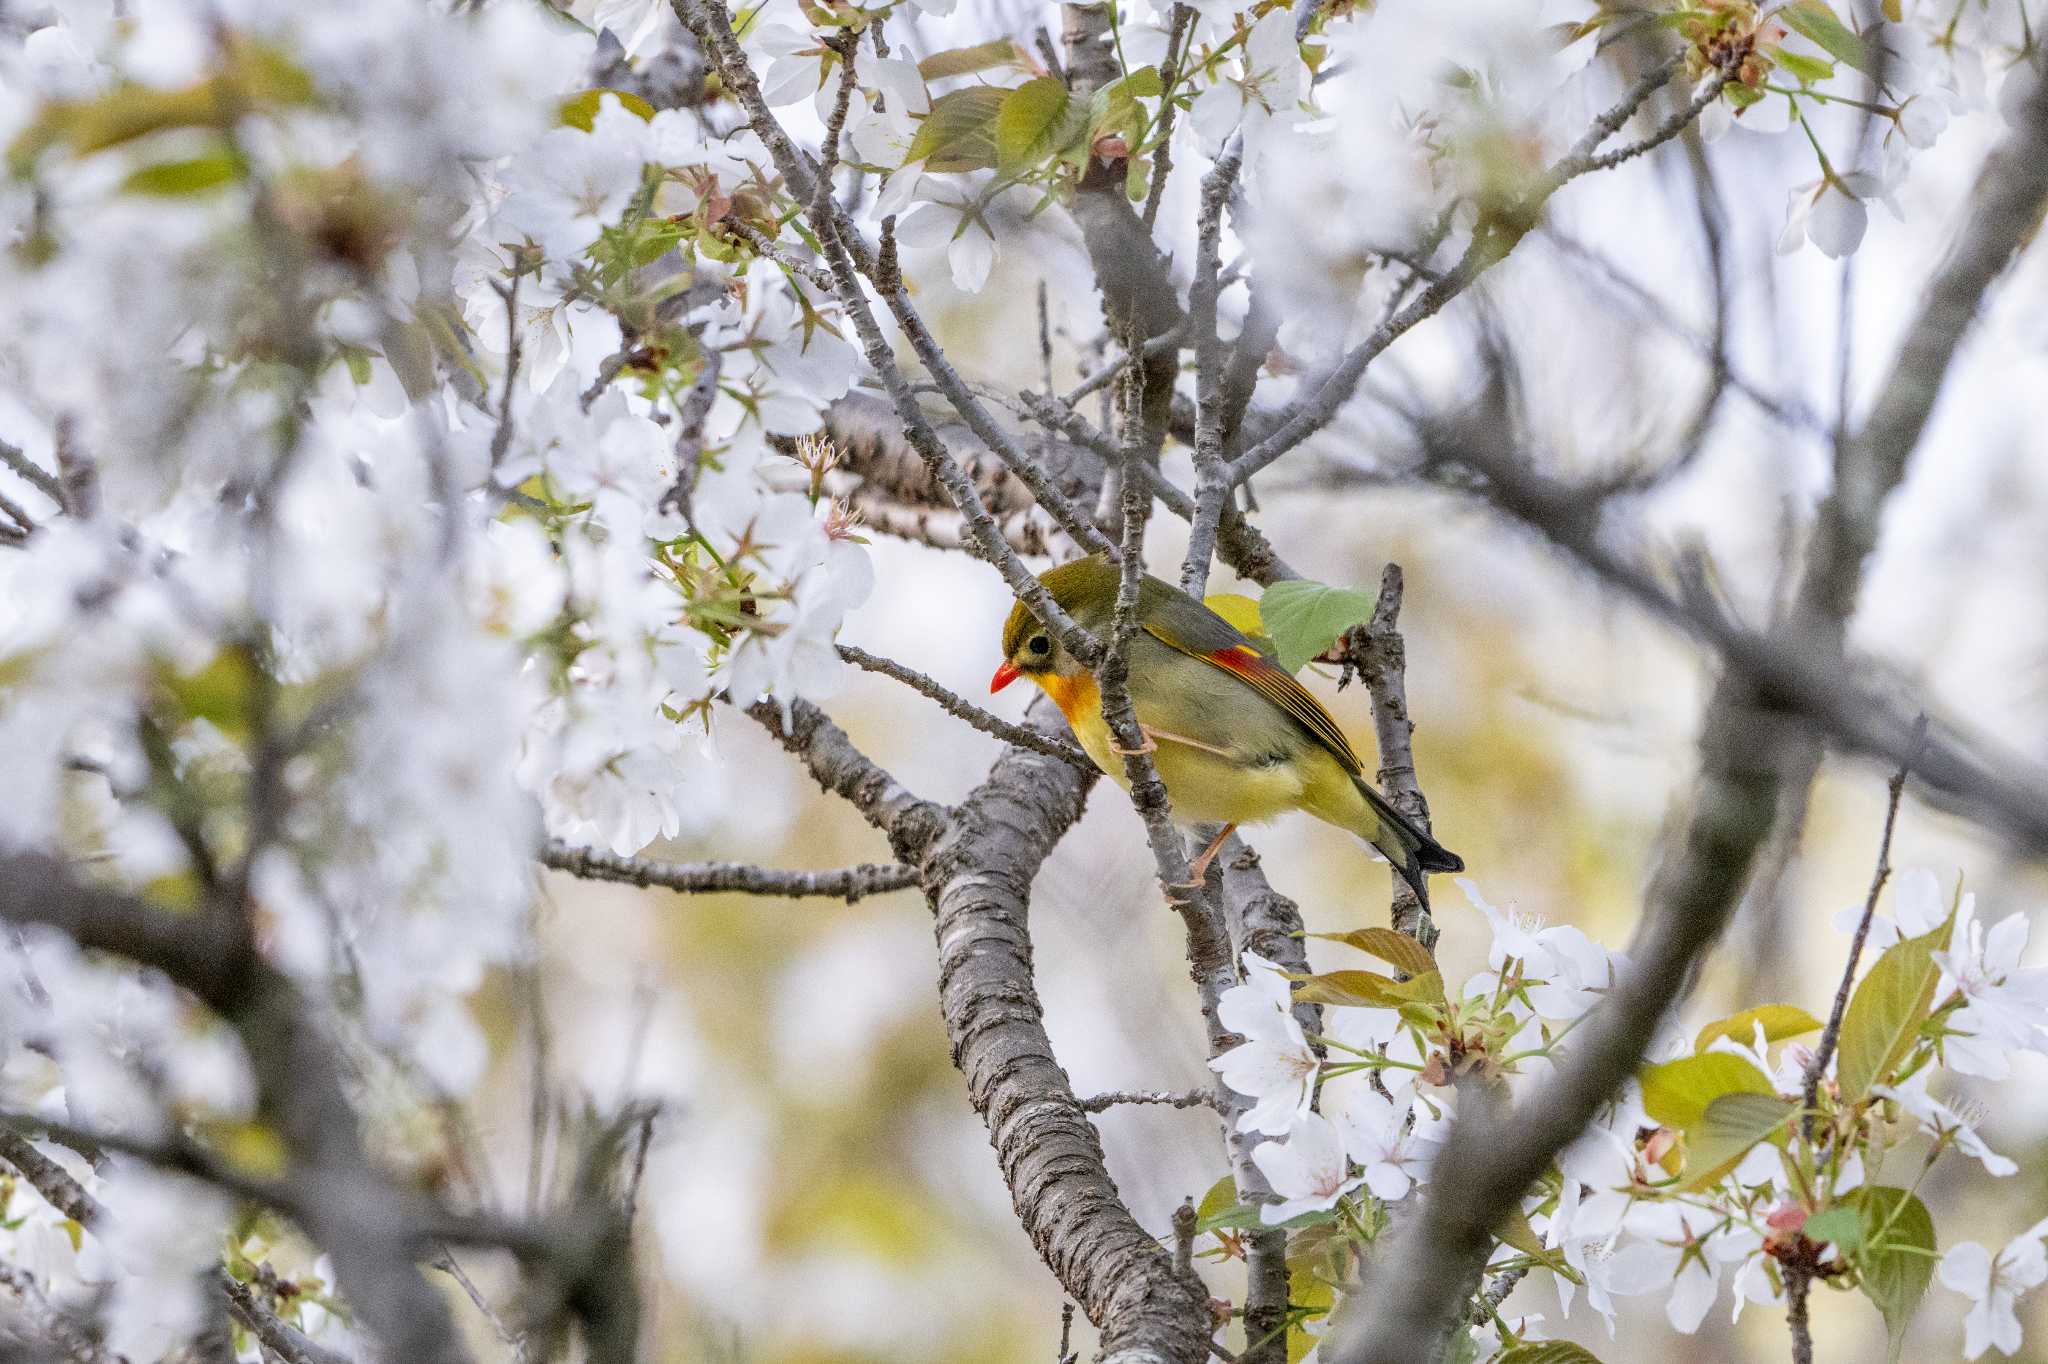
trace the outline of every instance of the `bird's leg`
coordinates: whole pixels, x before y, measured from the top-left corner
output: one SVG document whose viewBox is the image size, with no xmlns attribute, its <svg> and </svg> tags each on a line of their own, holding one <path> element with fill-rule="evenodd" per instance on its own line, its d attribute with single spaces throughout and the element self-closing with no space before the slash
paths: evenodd
<svg viewBox="0 0 2048 1364">
<path fill-rule="evenodd" d="M 1128 749 L 1112 744 L 1112 751 L 1125 755 L 1155 752 L 1162 741 L 1178 744 L 1226 757 L 1232 756 L 1232 750 L 1168 731 L 1145 725 L 1139 725 L 1144 741 L 1140 748 Z"/>
<path fill-rule="evenodd" d="M 1234 822 L 1223 826 L 1203 851 L 1190 865 L 1190 880 L 1176 889 L 1198 889 L 1204 884 L 1208 868 L 1237 827 Z"/>
<path fill-rule="evenodd" d="M 1139 725 L 1142 738 L 1141 746 L 1133 748 L 1127 748 L 1118 743 L 1112 738 L 1110 745 L 1111 751 L 1125 756 L 1154 753 L 1158 747 L 1158 741 L 1150 727 Z"/>
</svg>

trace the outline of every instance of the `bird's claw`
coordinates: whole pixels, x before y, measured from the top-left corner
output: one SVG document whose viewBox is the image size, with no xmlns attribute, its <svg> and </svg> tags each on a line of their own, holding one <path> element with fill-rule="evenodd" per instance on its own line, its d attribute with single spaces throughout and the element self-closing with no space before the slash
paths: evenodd
<svg viewBox="0 0 2048 1364">
<path fill-rule="evenodd" d="M 1126 747 L 1112 740 L 1110 746 L 1112 752 L 1123 756 L 1133 756 L 1154 753 L 1158 748 L 1158 743 L 1148 734 L 1144 734 L 1142 745 L 1135 747 Z"/>
</svg>

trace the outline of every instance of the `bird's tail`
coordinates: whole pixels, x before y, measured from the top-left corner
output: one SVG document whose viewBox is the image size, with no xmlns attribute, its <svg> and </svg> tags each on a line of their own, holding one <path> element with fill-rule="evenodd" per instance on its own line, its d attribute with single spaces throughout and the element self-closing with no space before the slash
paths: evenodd
<svg viewBox="0 0 2048 1364">
<path fill-rule="evenodd" d="M 1426 874 L 1432 872 L 1454 873 L 1464 870 L 1463 860 L 1420 829 L 1363 780 L 1355 780 L 1355 785 L 1375 818 L 1373 831 L 1365 835 L 1368 842 L 1387 859 L 1424 904 L 1428 904 Z"/>
</svg>

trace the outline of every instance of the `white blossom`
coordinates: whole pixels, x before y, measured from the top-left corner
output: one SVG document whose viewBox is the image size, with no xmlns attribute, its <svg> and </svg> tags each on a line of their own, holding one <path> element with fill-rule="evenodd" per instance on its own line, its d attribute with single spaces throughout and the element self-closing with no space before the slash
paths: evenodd
<svg viewBox="0 0 2048 1364">
<path fill-rule="evenodd" d="M 1951 1248 L 1938 1263 L 1937 1271 L 1943 1285 L 1970 1298 L 1972 1305 L 1965 1317 L 1964 1359 L 1975 1360 L 1993 1346 L 2008 1357 L 2021 1349 L 2022 1327 L 2015 1310 L 2018 1299 L 2048 1278 L 2048 1249 L 2044 1249 L 2043 1237 L 2048 1235 L 2048 1222 L 2037 1223 L 2006 1244 L 1995 1256 L 1978 1242 L 1963 1242 Z"/>
<path fill-rule="evenodd" d="M 1365 1180 L 1363 1175 L 1349 1175 L 1344 1146 L 1336 1128 L 1320 1114 L 1308 1113 L 1295 1124 L 1286 1143 L 1264 1142 L 1255 1148 L 1251 1157 L 1281 1201 L 1260 1206 L 1260 1218 L 1267 1225 L 1275 1225 L 1312 1212 L 1328 1210 Z"/>
<path fill-rule="evenodd" d="M 1320 1063 L 1291 1013 L 1291 991 L 1285 975 L 1278 965 L 1252 951 L 1242 953 L 1246 981 L 1224 991 L 1218 1002 L 1218 1022 L 1246 1040 L 1208 1063 L 1231 1089 L 1257 1101 L 1239 1117 L 1238 1130 L 1282 1135 L 1311 1116 L 1310 1107 Z"/>
<path fill-rule="evenodd" d="M 2018 1168 L 2015 1162 L 1989 1148 L 1965 1119 L 1949 1107 L 1926 1093 L 1924 1072 L 1903 1086 L 1872 1085 L 1872 1093 L 1895 1101 L 1920 1124 L 1922 1131 L 1939 1142 L 1952 1145 L 1977 1160 L 1989 1174 L 2002 1177 L 2016 1173 Z"/>
</svg>

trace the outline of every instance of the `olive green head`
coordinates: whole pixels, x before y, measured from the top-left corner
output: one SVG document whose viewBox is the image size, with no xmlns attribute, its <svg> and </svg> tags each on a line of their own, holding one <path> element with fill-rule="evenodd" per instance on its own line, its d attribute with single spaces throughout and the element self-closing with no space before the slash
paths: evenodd
<svg viewBox="0 0 2048 1364">
<path fill-rule="evenodd" d="M 1117 567 L 1104 556 L 1094 555 L 1059 565 L 1039 577 L 1056 604 L 1083 626 L 1092 629 L 1109 619 L 1114 607 L 1119 578 Z M 1005 623 L 1002 639 L 1004 660 L 990 688 L 997 691 L 1020 675 L 1071 675 L 1083 668 L 1021 602 L 1014 605 Z"/>
</svg>

